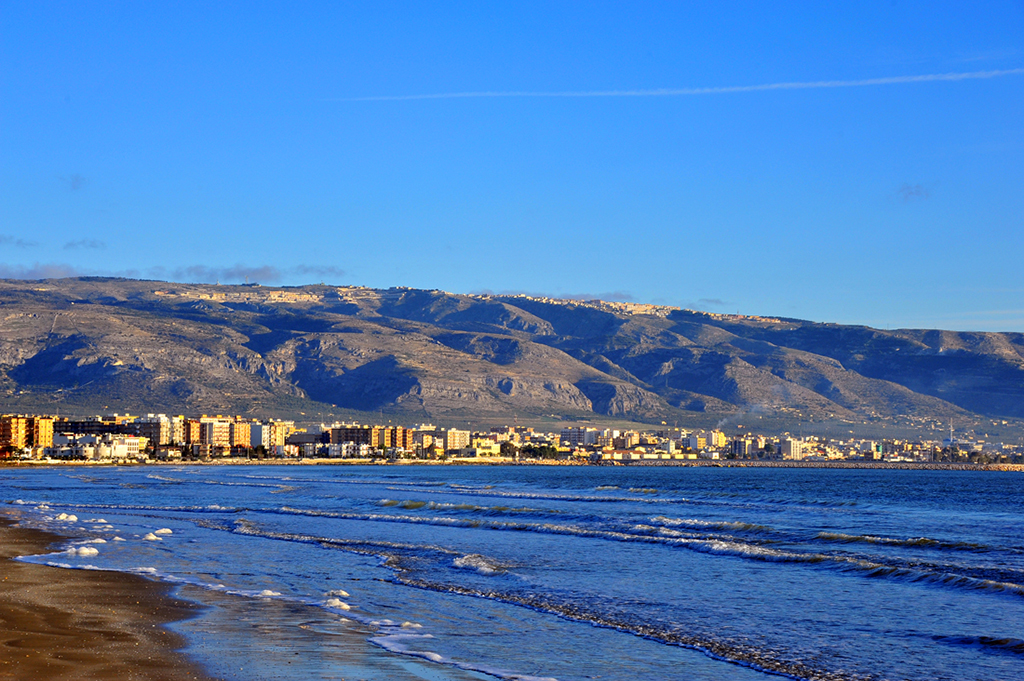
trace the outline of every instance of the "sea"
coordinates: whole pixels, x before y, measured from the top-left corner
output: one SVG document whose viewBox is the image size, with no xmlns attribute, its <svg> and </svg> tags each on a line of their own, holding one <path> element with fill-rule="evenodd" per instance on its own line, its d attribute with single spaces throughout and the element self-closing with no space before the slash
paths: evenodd
<svg viewBox="0 0 1024 681">
<path fill-rule="evenodd" d="M 415 679 L 702 680 L 817 679 L 1024 680 L 1024 476 L 1014 472 L 792 468 L 477 466 L 136 466 L 0 469 L 0 509 L 27 526 L 49 529 L 70 537 L 58 553 L 21 559 L 70 569 L 102 569 L 138 574 L 175 585 L 177 595 L 204 605 L 195 618 L 173 625 L 188 641 L 187 653 L 223 679 Z"/>
</svg>

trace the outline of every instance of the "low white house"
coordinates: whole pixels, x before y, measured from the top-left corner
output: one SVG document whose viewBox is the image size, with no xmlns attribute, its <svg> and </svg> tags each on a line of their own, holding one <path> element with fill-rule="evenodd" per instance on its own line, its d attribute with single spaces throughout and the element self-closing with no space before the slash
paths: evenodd
<svg viewBox="0 0 1024 681">
<path fill-rule="evenodd" d="M 144 451 L 147 442 L 146 438 L 134 436 L 105 434 L 101 435 L 71 435 L 63 434 L 54 436 L 54 445 L 43 450 L 46 457 L 61 459 L 95 460 L 99 461 L 110 460 L 116 461 L 130 459 L 137 459 Z"/>
</svg>

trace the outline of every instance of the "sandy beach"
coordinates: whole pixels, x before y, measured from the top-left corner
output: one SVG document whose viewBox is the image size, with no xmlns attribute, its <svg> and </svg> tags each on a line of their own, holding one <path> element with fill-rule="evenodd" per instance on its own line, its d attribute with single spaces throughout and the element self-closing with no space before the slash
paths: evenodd
<svg viewBox="0 0 1024 681">
<path fill-rule="evenodd" d="M 12 557 L 45 552 L 63 538 L 43 532 L 14 527 L 9 519 L 0 517 L 0 645 L 0 679 L 61 679 L 175 681 L 212 679 L 178 652 L 184 640 L 163 625 L 193 616 L 196 606 L 170 597 L 166 586 L 137 576 L 109 572 L 59 569 L 13 561 Z"/>
</svg>

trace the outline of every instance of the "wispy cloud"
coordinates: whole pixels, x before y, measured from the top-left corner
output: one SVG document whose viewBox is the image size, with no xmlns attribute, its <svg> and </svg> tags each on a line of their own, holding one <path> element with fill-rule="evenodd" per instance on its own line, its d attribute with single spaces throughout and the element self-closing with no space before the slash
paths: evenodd
<svg viewBox="0 0 1024 681">
<path fill-rule="evenodd" d="M 61 177 L 62 180 L 70 191 L 77 191 L 83 188 L 89 180 L 80 174 L 75 173 L 69 176 Z"/>
<path fill-rule="evenodd" d="M 984 61 L 1013 59 L 1018 56 L 1019 50 L 1011 48 L 1009 49 L 991 50 L 987 51 L 966 53 L 961 53 L 954 61 L 965 63 Z"/>
<path fill-rule="evenodd" d="M 1005 316 L 1008 315 L 1024 315 L 1024 309 L 1010 309 L 1008 310 L 994 310 L 971 312 L 966 312 L 963 314 L 967 316 L 982 315 Z"/>
<path fill-rule="evenodd" d="M 494 291 L 487 289 L 477 289 L 470 293 L 481 295 L 508 296 L 523 295 L 538 298 L 548 298 L 566 300 L 576 300 L 581 301 L 598 300 L 620 302 L 635 302 L 636 298 L 631 293 L 623 291 L 616 291 L 601 293 L 575 293 L 559 294 L 527 291 L 523 290 L 510 290 Z"/>
<path fill-rule="evenodd" d="M 346 272 L 338 267 L 332 266 L 300 265 L 290 269 L 290 273 L 306 276 L 313 276 L 321 278 L 340 278 L 345 276 Z"/>
<path fill-rule="evenodd" d="M 155 267 L 147 270 L 147 276 L 157 279 L 193 283 L 237 283 L 247 281 L 251 283 L 277 284 L 286 281 L 294 281 L 298 276 L 307 279 L 314 277 L 319 280 L 343 277 L 345 273 L 342 269 L 332 266 L 302 265 L 284 268 L 271 265 L 247 265 L 239 263 L 232 266 L 222 267 L 214 267 L 203 265 L 195 265 L 171 268 Z"/>
<path fill-rule="evenodd" d="M 313 278 L 320 282 L 329 278 L 335 283 L 346 274 L 343 269 L 333 266 L 302 265 L 282 268 L 271 265 L 247 265 L 240 263 L 230 266 L 221 267 L 202 265 L 181 266 L 168 268 L 160 266 L 143 269 L 108 270 L 91 268 L 85 269 L 68 264 L 48 263 L 38 263 L 27 265 L 0 263 L 0 279 L 37 279 L 94 276 L 120 277 L 136 279 L 143 278 L 186 283 L 241 283 L 245 281 L 254 283 L 279 284 L 283 282 L 303 284 L 310 283 Z M 92 240 L 68 243 L 64 248 L 70 250 L 81 248 L 106 248 L 106 243 Z M 0 235 L 0 245 L 14 238 Z"/>
<path fill-rule="evenodd" d="M 716 298 L 702 298 L 697 301 L 699 305 L 706 306 L 717 306 L 719 307 L 727 305 L 726 301 Z"/>
<path fill-rule="evenodd" d="M 838 323 L 865 325 L 878 329 L 897 330 L 930 330 L 935 329 L 968 332 L 994 332 L 1003 333 L 1012 332 L 1019 333 L 1024 331 L 1024 314 L 1014 315 L 1007 313 L 988 316 L 971 312 L 966 312 L 959 315 L 940 315 L 923 318 L 879 319 L 867 319 L 843 320 Z"/>
<path fill-rule="evenodd" d="M 66 250 L 89 249 L 102 249 L 107 247 L 105 242 L 93 239 L 82 239 L 80 240 L 74 241 L 64 244 L 63 249 Z"/>
<path fill-rule="evenodd" d="M 977 80 L 1024 74 L 1024 68 L 886 77 L 868 79 L 786 82 L 751 85 L 686 88 L 546 92 L 538 91 L 488 91 L 393 95 L 332 98 L 326 101 L 353 102 L 430 100 L 435 99 L 485 98 L 557 98 L 690 96 L 758 92 L 763 91 L 861 87 L 947 81 Z"/>
<path fill-rule="evenodd" d="M 635 302 L 636 300 L 633 294 L 625 291 L 614 291 L 605 293 L 591 294 L 567 294 L 560 296 L 565 299 L 572 300 L 599 300 L 621 302 Z"/>
<path fill-rule="evenodd" d="M 329 278 L 337 279 L 344 276 L 345 272 L 339 268 L 332 266 L 303 265 L 281 268 L 271 265 L 259 265 L 251 266 L 239 263 L 232 266 L 218 267 L 195 265 L 168 268 L 160 266 L 143 269 L 110 270 L 90 268 L 86 269 L 67 264 L 51 263 L 36 263 L 32 265 L 21 265 L 0 263 L 0 279 L 22 279 L 27 280 L 92 276 L 121 277 L 134 279 L 143 278 L 186 283 L 218 283 L 226 284 L 248 282 L 270 284 L 279 284 L 283 282 L 306 284 L 314 277 L 319 281 Z M 77 248 L 104 248 L 107 244 L 90 240 L 68 244 L 65 248 L 70 250 Z M 5 237 L 0 236 L 0 243 L 4 243 Z"/>
<path fill-rule="evenodd" d="M 70 265 L 52 263 L 46 264 L 36 263 L 30 266 L 18 265 L 11 265 L 0 263 L 0 279 L 20 279 L 29 280 L 83 276 L 82 271 Z"/>
<path fill-rule="evenodd" d="M 9 245 L 18 248 L 31 248 L 39 246 L 38 242 L 30 241 L 9 235 L 4 234 L 0 234 L 0 245 Z"/>
<path fill-rule="evenodd" d="M 277 283 L 283 280 L 281 269 L 271 265 L 251 266 L 237 264 L 229 267 L 212 267 L 204 265 L 193 265 L 168 269 L 163 267 L 150 268 L 147 273 L 154 278 L 191 283 L 231 283 L 244 281 L 266 283 Z"/>
<path fill-rule="evenodd" d="M 904 202 L 908 202 L 916 200 L 924 200 L 929 198 L 930 194 L 927 188 L 919 184 L 913 185 L 907 184 L 905 183 L 899 188 L 898 193 Z"/>
<path fill-rule="evenodd" d="M 980 317 L 989 317 L 995 319 L 1000 317 L 1013 316 L 1024 316 L 1024 309 L 995 309 L 993 310 L 963 310 L 950 314 L 942 314 L 932 315 L 930 319 L 937 320 L 956 320 Z"/>
</svg>

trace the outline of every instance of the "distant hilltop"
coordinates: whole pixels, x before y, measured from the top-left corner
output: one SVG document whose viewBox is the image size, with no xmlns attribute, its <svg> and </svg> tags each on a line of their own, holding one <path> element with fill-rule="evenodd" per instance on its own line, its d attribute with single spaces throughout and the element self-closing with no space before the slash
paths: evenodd
<svg viewBox="0 0 1024 681">
<path fill-rule="evenodd" d="M 278 303 L 321 302 L 328 300 L 356 300 L 360 298 L 398 296 L 415 289 L 405 287 L 393 287 L 381 290 L 358 286 L 319 286 L 314 292 L 307 287 L 262 287 L 259 283 L 236 285 L 207 285 L 199 284 L 171 286 L 152 290 L 154 295 L 202 300 Z M 767 323 L 779 323 L 782 319 L 762 316 L 705 312 L 670 306 L 623 301 L 606 301 L 599 299 L 582 299 L 535 296 L 524 294 L 491 295 L 485 294 L 464 294 L 469 298 L 484 300 L 495 298 L 521 299 L 535 302 L 585 307 L 627 315 L 650 315 L 665 317 L 674 312 L 682 311 L 696 315 L 703 315 L 712 319 L 738 321 L 745 320 Z M 428 292 L 449 295 L 459 295 L 435 289 Z"/>
<path fill-rule="evenodd" d="M 982 431 L 1016 427 L 1024 414 L 1024 339 L 1021 334 L 879 329 L 769 317 L 710 313 L 636 302 L 573 300 L 517 294 L 457 294 L 434 290 L 315 285 L 295 287 L 189 284 L 92 277 L 33 281 L 0 280 L 0 393 L 7 411 L 31 411 L 33 406 L 57 405 L 68 412 L 94 413 L 101 408 L 185 412 L 226 412 L 263 416 L 360 412 L 454 423 L 484 419 L 611 420 L 712 425 L 720 421 L 773 420 L 780 425 L 826 423 L 839 430 L 859 424 L 944 431 L 952 419 L 962 428 Z"/>
</svg>

